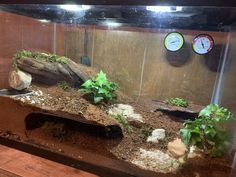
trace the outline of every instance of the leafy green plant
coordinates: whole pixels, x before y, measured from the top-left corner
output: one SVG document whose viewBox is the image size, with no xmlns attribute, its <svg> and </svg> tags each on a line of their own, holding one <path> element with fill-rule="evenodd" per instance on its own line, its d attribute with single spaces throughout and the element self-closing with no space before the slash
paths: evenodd
<svg viewBox="0 0 236 177">
<path fill-rule="evenodd" d="M 65 81 L 61 81 L 63 82 L 60 82 L 56 85 L 59 85 L 57 86 L 64 90 L 66 90 L 70 88 L 70 85 Z"/>
<path fill-rule="evenodd" d="M 97 103 L 103 100 L 105 101 L 109 101 L 115 99 L 116 99 L 116 95 L 114 91 L 118 88 L 118 84 L 108 81 L 108 80 L 105 73 L 102 71 L 100 71 L 97 76 L 92 78 L 93 79 L 88 80 L 84 83 L 82 85 L 81 91 L 87 92 L 88 93 L 92 93 L 94 103 Z"/>
<path fill-rule="evenodd" d="M 188 105 L 188 103 L 185 99 L 181 98 L 171 98 L 167 100 L 166 99 L 166 103 L 174 106 L 185 107 L 189 106 Z"/>
<path fill-rule="evenodd" d="M 115 116 L 114 117 L 119 123 L 123 125 L 123 126 L 127 131 L 129 133 L 133 132 L 133 128 L 132 127 L 124 116 L 120 114 L 118 114 Z"/>
<path fill-rule="evenodd" d="M 200 149 L 204 150 L 205 152 L 210 153 L 211 156 L 221 156 L 226 152 L 229 147 L 230 143 L 230 136 L 226 125 L 232 120 L 234 120 L 233 115 L 229 110 L 216 104 L 210 104 L 200 111 L 198 116 L 199 117 L 194 120 L 189 120 L 185 121 L 184 126 L 180 131 L 183 140 L 186 145 L 194 145 Z"/>
</svg>

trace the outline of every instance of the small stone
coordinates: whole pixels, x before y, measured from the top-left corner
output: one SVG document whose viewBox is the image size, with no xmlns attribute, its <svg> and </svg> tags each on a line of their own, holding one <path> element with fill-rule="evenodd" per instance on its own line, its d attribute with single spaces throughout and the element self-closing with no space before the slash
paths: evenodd
<svg viewBox="0 0 236 177">
<path fill-rule="evenodd" d="M 134 121 L 143 122 L 143 119 L 141 115 L 134 112 L 134 110 L 132 106 L 131 105 L 123 104 L 115 104 L 117 105 L 113 105 L 109 110 L 108 113 L 111 115 L 122 115 L 126 118 L 127 118 L 128 121 Z"/>
<path fill-rule="evenodd" d="M 194 146 L 191 146 L 189 152 L 187 156 L 187 158 L 192 159 L 190 158 L 201 157 L 201 155 L 199 151 L 196 150 L 198 149 Z"/>
<path fill-rule="evenodd" d="M 154 131 L 153 129 L 151 136 L 150 135 L 147 139 L 147 143 L 148 142 L 158 143 L 159 140 L 163 140 L 165 137 L 165 130 L 163 129 L 155 129 Z"/>
<path fill-rule="evenodd" d="M 182 140 L 178 138 L 173 141 L 168 143 L 168 151 L 173 157 L 178 158 L 184 155 L 185 155 L 185 154 L 187 151 L 187 149 L 185 145 L 182 141 Z"/>
<path fill-rule="evenodd" d="M 20 98 L 20 101 L 23 102 L 25 101 L 24 98 Z"/>
<path fill-rule="evenodd" d="M 35 104 L 36 103 L 33 99 L 31 102 L 31 104 Z"/>
</svg>

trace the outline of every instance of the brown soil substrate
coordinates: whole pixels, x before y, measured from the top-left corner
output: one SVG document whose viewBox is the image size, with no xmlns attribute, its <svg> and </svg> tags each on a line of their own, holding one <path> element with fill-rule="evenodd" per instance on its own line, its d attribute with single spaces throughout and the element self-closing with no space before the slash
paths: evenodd
<svg viewBox="0 0 236 177">
<path fill-rule="evenodd" d="M 20 96 L 14 97 L 15 101 L 20 104 L 24 107 L 32 107 L 32 112 L 46 114 L 64 118 L 97 126 L 101 126 L 105 127 L 109 136 L 122 136 L 122 132 L 120 124 L 114 119 L 109 116 L 104 110 L 97 106 L 92 104 L 84 98 L 85 96 L 84 94 L 76 90 L 72 89 L 69 91 L 65 91 L 58 87 L 42 87 L 32 86 L 30 89 L 31 93 L 27 95 Z"/>
<path fill-rule="evenodd" d="M 134 107 L 135 112 L 140 113 L 143 117 L 145 123 L 134 123 L 131 125 L 132 131 L 128 131 L 124 129 L 122 138 L 110 139 L 106 138 L 106 132 L 100 127 L 92 126 L 82 123 L 72 121 L 53 116 L 32 114 L 26 121 L 26 130 L 22 140 L 30 142 L 34 144 L 39 144 L 57 152 L 61 152 L 77 158 L 81 158 L 81 153 L 80 149 L 109 158 L 122 160 L 129 163 L 139 148 L 150 149 L 158 149 L 165 152 L 167 149 L 167 143 L 180 136 L 178 132 L 182 125 L 178 118 L 164 113 L 160 111 L 152 112 L 150 111 L 151 103 L 141 104 L 136 103 L 121 93 L 118 93 L 118 98 L 117 102 L 121 103 L 128 104 Z M 65 91 L 57 87 L 45 87 L 33 86 L 31 90 L 41 90 L 44 96 L 33 97 L 37 106 L 49 106 L 66 111 L 80 114 L 89 109 L 88 114 L 88 116 L 94 116 L 98 120 L 100 115 L 94 109 L 90 109 L 89 110 L 90 104 L 84 98 L 82 93 L 72 89 Z M 229 176 L 231 160 L 227 157 L 219 159 L 207 157 L 203 157 L 200 159 L 193 159 L 188 161 L 174 176 L 191 177 L 212 177 L 218 177 Z M 156 144 L 146 142 L 147 137 L 144 132 L 146 128 L 152 129 L 161 128 L 166 129 L 166 139 Z M 1 133 L 5 136 L 13 135 L 12 132 L 5 131 Z M 104 113 L 107 105 L 100 105 L 99 108 L 104 109 Z M 84 106 L 78 107 L 78 100 L 80 100 L 79 104 Z M 164 176 L 173 176 L 173 174 L 167 174 Z M 25 103 L 31 103 L 28 99 Z M 18 136 L 12 138 L 21 139 Z M 15 114 L 19 114 L 19 112 L 15 112 Z"/>
</svg>

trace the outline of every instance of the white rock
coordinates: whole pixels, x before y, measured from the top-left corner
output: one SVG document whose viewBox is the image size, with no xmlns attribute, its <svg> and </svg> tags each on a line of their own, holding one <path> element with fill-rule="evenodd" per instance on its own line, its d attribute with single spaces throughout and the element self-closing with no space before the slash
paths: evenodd
<svg viewBox="0 0 236 177">
<path fill-rule="evenodd" d="M 141 168 L 148 170 L 165 173 L 172 172 L 176 171 L 179 167 L 179 162 L 175 159 L 171 157 L 167 154 L 161 151 L 157 150 L 147 150 L 140 148 L 136 153 L 135 160 L 134 158 L 131 162 Z"/>
<path fill-rule="evenodd" d="M 32 79 L 31 75 L 22 71 L 18 70 L 16 71 L 11 71 L 8 79 L 9 81 L 9 83 L 10 87 L 11 87 L 17 90 L 22 90 L 28 88 L 30 86 Z"/>
<path fill-rule="evenodd" d="M 25 101 L 24 98 L 20 98 L 20 101 L 23 102 Z"/>
<path fill-rule="evenodd" d="M 125 104 L 115 104 L 117 105 L 113 105 L 109 110 L 108 113 L 111 115 L 118 115 L 118 114 L 122 115 L 126 118 L 127 118 L 128 121 L 136 121 L 143 122 L 143 119 L 141 115 L 134 112 L 134 110 L 132 106 Z"/>
<path fill-rule="evenodd" d="M 35 104 L 36 103 L 33 99 L 31 102 L 31 104 Z"/>
<path fill-rule="evenodd" d="M 148 142 L 158 143 L 159 140 L 163 140 L 165 137 L 165 130 L 163 129 L 155 129 L 154 131 L 153 129 L 151 136 L 150 135 L 147 139 L 147 143 Z"/>
<path fill-rule="evenodd" d="M 178 158 L 184 155 L 185 155 L 185 154 L 187 151 L 187 149 L 185 145 L 182 141 L 182 140 L 178 138 L 173 141 L 168 143 L 168 152 L 174 157 Z"/>
<path fill-rule="evenodd" d="M 194 146 L 190 146 L 189 153 L 194 153 L 192 152 L 196 151 L 196 147 Z"/>
<path fill-rule="evenodd" d="M 192 159 L 190 158 L 201 157 L 201 153 L 200 152 L 195 146 L 191 146 L 189 152 L 187 156 L 187 158 Z"/>
</svg>

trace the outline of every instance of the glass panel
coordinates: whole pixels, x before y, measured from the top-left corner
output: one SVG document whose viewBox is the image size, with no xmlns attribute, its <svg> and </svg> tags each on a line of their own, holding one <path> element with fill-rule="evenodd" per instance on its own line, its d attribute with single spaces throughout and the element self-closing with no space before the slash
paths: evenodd
<svg viewBox="0 0 236 177">
<path fill-rule="evenodd" d="M 230 120 L 231 116 L 226 110 L 219 108 L 223 106 L 235 114 L 235 70 L 234 53 L 236 8 L 214 7 L 149 6 L 114 6 L 62 5 L 7 5 L 1 4 L 0 9 L 0 103 L 3 107 L 0 111 L 0 136 L 44 146 L 47 150 L 60 151 L 63 155 L 87 162 L 106 170 L 89 169 L 91 172 L 101 175 L 109 172 L 126 175 L 143 176 L 163 175 L 192 176 L 225 176 L 234 175 L 231 166 L 235 150 L 234 125 Z M 187 126 L 183 123 L 187 120 L 192 120 Z M 225 133 L 232 134 L 231 140 Z M 94 159 L 95 155 L 99 160 Z"/>
</svg>

